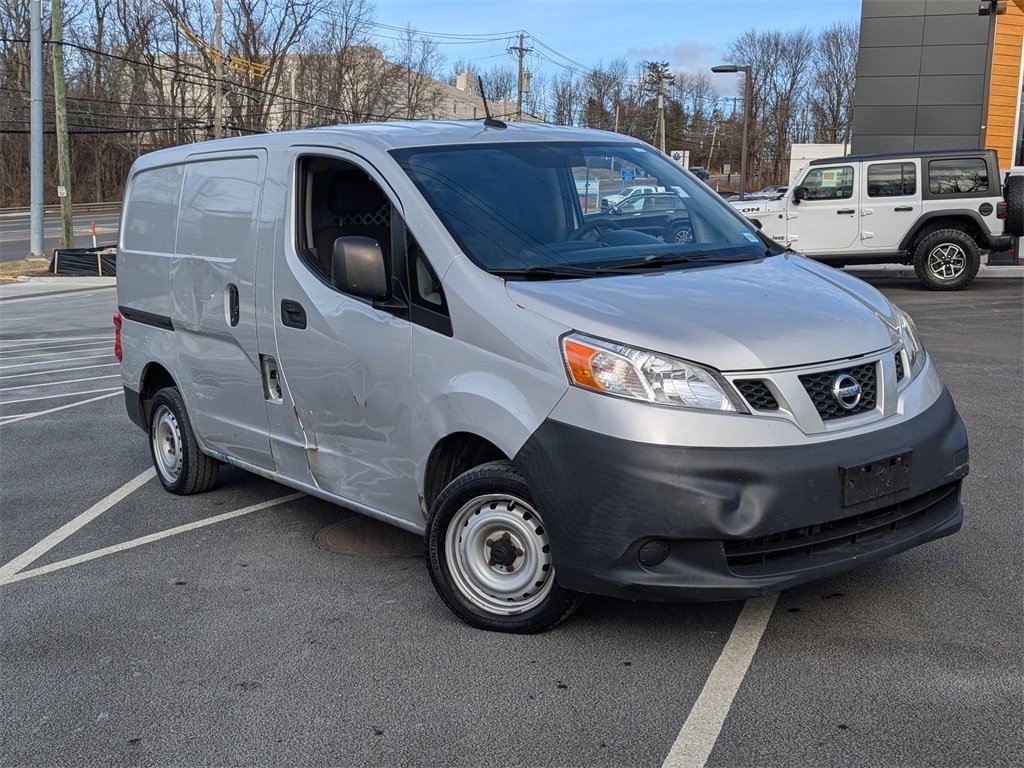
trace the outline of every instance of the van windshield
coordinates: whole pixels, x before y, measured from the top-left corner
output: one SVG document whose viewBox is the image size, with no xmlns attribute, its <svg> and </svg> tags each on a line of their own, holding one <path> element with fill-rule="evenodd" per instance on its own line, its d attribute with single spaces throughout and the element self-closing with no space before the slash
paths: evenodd
<svg viewBox="0 0 1024 768">
<path fill-rule="evenodd" d="M 468 257 L 485 270 L 508 276 L 546 278 L 593 276 L 642 269 L 658 270 L 696 267 L 708 264 L 764 258 L 771 247 L 755 234 L 753 226 L 727 206 L 708 186 L 646 144 L 621 142 L 594 143 L 566 142 L 483 144 L 400 149 L 391 151 Z"/>
</svg>

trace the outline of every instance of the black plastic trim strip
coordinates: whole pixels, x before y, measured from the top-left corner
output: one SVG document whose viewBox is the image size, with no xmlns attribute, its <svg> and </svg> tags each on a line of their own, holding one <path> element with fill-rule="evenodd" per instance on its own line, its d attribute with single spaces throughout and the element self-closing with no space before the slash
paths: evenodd
<svg viewBox="0 0 1024 768">
<path fill-rule="evenodd" d="M 118 309 L 123 319 L 147 325 L 165 330 L 173 331 L 174 327 L 171 318 L 135 309 L 125 307 L 119 305 Z"/>
</svg>

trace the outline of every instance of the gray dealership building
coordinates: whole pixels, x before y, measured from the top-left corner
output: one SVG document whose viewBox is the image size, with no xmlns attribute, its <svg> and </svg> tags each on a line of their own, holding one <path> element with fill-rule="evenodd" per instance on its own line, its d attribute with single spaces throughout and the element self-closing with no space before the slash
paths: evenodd
<svg viewBox="0 0 1024 768">
<path fill-rule="evenodd" d="M 992 147 L 998 151 L 1001 168 L 1023 165 L 1020 151 L 1024 119 L 1021 115 L 1022 43 L 1024 36 L 1024 0 L 863 0 L 854 112 L 852 149 L 853 153 L 900 152 L 931 149 Z"/>
</svg>

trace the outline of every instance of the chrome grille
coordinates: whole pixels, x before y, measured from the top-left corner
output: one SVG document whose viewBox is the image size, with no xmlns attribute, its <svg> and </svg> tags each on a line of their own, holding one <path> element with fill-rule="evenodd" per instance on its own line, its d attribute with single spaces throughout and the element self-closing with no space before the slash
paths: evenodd
<svg viewBox="0 0 1024 768">
<path fill-rule="evenodd" d="M 800 375 L 799 379 L 805 390 L 812 400 L 822 420 L 827 421 L 873 410 L 876 406 L 877 396 L 876 364 L 874 362 L 855 367 L 812 374 Z M 843 409 L 832 395 L 833 381 L 842 374 L 849 374 L 859 383 L 862 389 L 861 399 L 855 407 L 849 410 Z"/>
<path fill-rule="evenodd" d="M 778 410 L 779 406 L 775 397 L 763 381 L 759 380 L 741 380 L 734 382 L 742 395 L 751 407 L 756 410 Z"/>
</svg>

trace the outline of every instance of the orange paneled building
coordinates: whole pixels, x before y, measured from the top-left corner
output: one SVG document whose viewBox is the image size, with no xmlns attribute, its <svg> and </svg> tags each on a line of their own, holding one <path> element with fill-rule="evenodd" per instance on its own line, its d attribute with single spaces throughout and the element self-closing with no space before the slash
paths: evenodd
<svg viewBox="0 0 1024 768">
<path fill-rule="evenodd" d="M 997 149 L 1001 166 L 1024 170 L 1024 100 L 1021 93 L 1024 88 L 1024 0 L 1007 0 L 1005 10 L 996 16 L 996 20 L 990 69 L 985 130 L 985 147 Z"/>
</svg>

